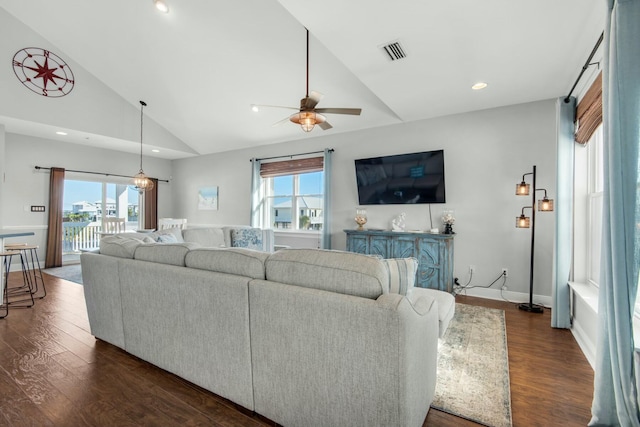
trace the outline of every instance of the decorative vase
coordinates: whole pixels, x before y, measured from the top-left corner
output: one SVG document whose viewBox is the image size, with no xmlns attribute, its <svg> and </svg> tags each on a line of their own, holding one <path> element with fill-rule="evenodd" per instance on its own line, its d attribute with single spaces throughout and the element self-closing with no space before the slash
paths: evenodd
<svg viewBox="0 0 640 427">
<path fill-rule="evenodd" d="M 357 230 L 361 231 L 365 230 L 363 226 L 367 223 L 367 216 L 366 209 L 356 209 L 356 212 L 355 221 L 358 225 L 358 226 Z"/>
<path fill-rule="evenodd" d="M 455 234 L 454 230 L 453 232 L 452 226 L 455 221 L 454 211 L 452 210 L 444 210 L 442 216 L 442 220 L 445 225 L 444 234 Z"/>
</svg>

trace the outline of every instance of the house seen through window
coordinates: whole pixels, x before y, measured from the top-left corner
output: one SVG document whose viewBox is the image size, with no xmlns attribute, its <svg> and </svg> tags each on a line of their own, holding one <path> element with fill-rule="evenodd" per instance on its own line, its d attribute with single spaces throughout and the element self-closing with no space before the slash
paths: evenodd
<svg viewBox="0 0 640 427">
<path fill-rule="evenodd" d="M 266 224 L 270 224 L 275 229 L 308 230 L 323 230 L 323 201 L 324 197 L 323 178 L 324 171 L 316 172 L 302 173 L 265 178 L 266 190 L 265 204 Z"/>
</svg>

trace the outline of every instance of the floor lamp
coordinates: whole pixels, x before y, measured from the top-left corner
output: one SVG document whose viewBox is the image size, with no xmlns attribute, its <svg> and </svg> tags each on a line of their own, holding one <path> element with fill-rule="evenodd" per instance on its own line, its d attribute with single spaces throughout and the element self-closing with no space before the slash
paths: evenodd
<svg viewBox="0 0 640 427">
<path fill-rule="evenodd" d="M 531 206 L 523 206 L 520 217 L 516 217 L 516 228 L 531 228 L 531 242 L 530 265 L 529 302 L 520 304 L 518 309 L 534 313 L 543 313 L 543 307 L 539 305 L 533 304 L 534 263 L 535 229 L 536 199 L 536 191 L 544 191 L 544 195 L 543 199 L 539 200 L 537 206 L 538 210 L 548 212 L 553 210 L 553 200 L 547 198 L 547 193 L 546 189 L 540 188 L 536 188 L 536 167 L 534 164 L 532 172 L 523 174 L 522 182 L 516 185 L 516 195 L 525 196 L 532 194 Z M 532 182 L 531 186 L 524 180 L 527 175 L 532 175 Z M 526 217 L 524 213 L 524 209 L 532 209 L 531 217 Z"/>
</svg>

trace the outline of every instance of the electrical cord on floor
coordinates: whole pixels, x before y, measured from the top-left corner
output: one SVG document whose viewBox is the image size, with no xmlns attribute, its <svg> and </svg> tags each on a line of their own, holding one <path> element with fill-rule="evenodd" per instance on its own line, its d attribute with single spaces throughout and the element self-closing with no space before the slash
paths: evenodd
<svg viewBox="0 0 640 427">
<path fill-rule="evenodd" d="M 528 302 L 520 302 L 512 301 L 508 299 L 504 296 L 504 289 L 502 289 L 501 292 L 501 296 L 504 301 L 514 305 L 517 307 L 522 304 L 528 304 Z M 546 306 L 543 304 L 538 304 L 534 303 L 533 306 L 537 306 L 542 308 L 551 309 L 551 307 Z"/>
<path fill-rule="evenodd" d="M 506 275 L 502 273 L 492 282 L 488 285 L 482 286 L 478 285 L 470 286 L 469 285 L 471 282 L 471 278 L 473 273 L 470 273 L 470 278 L 466 285 L 462 286 L 459 285 L 457 289 L 455 287 L 454 290 L 454 296 L 459 295 L 460 293 L 469 289 L 478 288 L 484 288 L 486 289 L 491 287 L 492 286 L 502 278 L 503 278 L 503 282 L 502 287 L 504 287 L 506 283 L 506 279 L 507 279 Z"/>
<path fill-rule="evenodd" d="M 454 288 L 452 292 L 453 296 L 459 295 L 464 289 L 468 287 L 472 280 L 473 276 L 472 270 L 469 274 L 469 279 L 465 285 L 460 285 L 459 281 L 458 283 L 458 278 L 454 278 Z"/>
</svg>

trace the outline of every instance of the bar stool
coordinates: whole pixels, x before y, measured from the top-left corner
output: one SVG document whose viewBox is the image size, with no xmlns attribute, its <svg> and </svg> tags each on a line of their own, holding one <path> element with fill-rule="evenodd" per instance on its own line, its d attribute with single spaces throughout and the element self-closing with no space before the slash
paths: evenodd
<svg viewBox="0 0 640 427">
<path fill-rule="evenodd" d="M 8 250 L 0 253 L 0 257 L 2 257 L 4 267 L 4 271 L 0 273 L 5 275 L 4 285 L 4 289 L 2 289 L 2 303 L 0 303 L 0 318 L 5 318 L 8 314 L 10 304 L 20 308 L 27 308 L 31 307 L 35 304 L 28 280 L 28 276 L 24 258 L 21 251 Z M 10 289 L 8 281 L 11 264 L 13 256 L 20 256 L 24 284 L 22 287 Z M 9 301 L 9 296 L 20 294 L 21 293 L 28 294 L 30 298 L 14 301 Z"/>
<path fill-rule="evenodd" d="M 41 268 L 37 251 L 39 246 L 35 245 L 31 245 L 24 243 L 10 243 L 5 245 L 5 249 L 13 251 L 21 251 L 24 255 L 24 261 L 26 262 L 27 278 L 28 283 L 33 295 L 37 294 L 39 290 L 38 280 L 42 286 L 43 294 L 37 298 L 42 299 L 47 295 L 44 278 Z M 31 268 L 29 268 L 29 258 L 30 260 Z"/>
</svg>

